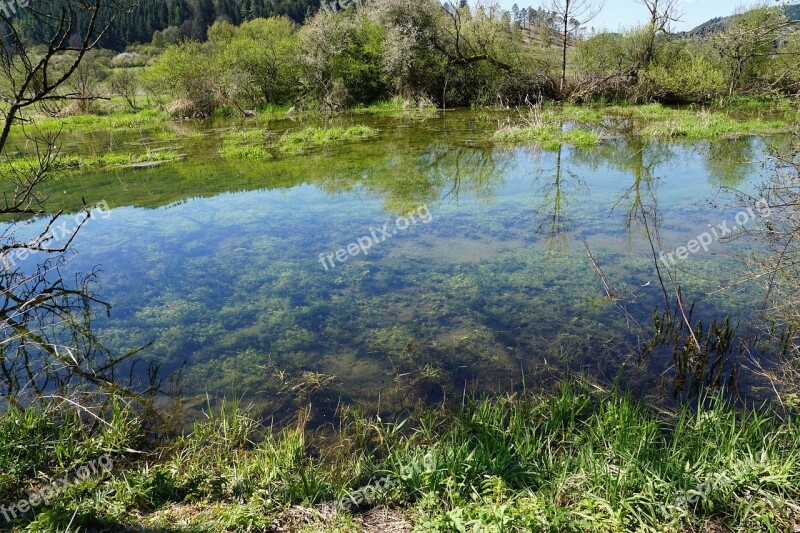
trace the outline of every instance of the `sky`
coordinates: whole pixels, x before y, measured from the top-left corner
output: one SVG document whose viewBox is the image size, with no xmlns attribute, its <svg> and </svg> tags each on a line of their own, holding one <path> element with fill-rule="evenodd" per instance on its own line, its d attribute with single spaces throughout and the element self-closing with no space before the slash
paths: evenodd
<svg viewBox="0 0 800 533">
<path fill-rule="evenodd" d="M 714 17 L 731 15 L 741 6 L 747 7 L 762 3 L 756 0 L 682 0 L 683 20 L 674 26 L 673 31 L 683 31 L 691 29 Z M 645 22 L 647 18 L 647 10 L 636 0 L 606 0 L 602 12 L 586 27 L 594 27 L 598 30 L 616 31 L 620 29 L 637 25 Z M 551 0 L 499 0 L 500 5 L 505 9 L 509 9 L 516 2 L 520 8 L 530 6 L 536 8 L 549 5 Z"/>
</svg>

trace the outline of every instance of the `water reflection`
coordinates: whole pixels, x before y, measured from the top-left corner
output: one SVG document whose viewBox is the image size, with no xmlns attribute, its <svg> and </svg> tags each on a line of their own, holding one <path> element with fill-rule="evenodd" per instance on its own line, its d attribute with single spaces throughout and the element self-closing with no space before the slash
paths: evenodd
<svg viewBox="0 0 800 533">
<path fill-rule="evenodd" d="M 637 364 L 644 327 L 650 326 L 654 308 L 675 299 L 662 293 L 653 257 L 669 238 L 684 242 L 695 235 L 705 213 L 695 200 L 717 195 L 715 175 L 703 150 L 620 135 L 588 152 L 564 146 L 554 152 L 525 148 L 502 150 L 480 142 L 490 126 L 468 118 L 454 119 L 444 128 L 428 121 L 424 127 L 392 128 L 385 123 L 379 140 L 340 149 L 262 162 L 224 161 L 214 156 L 214 137 L 203 137 L 184 164 L 99 176 L 76 176 L 77 190 L 91 190 L 112 205 L 169 206 L 156 209 L 117 208 L 111 224 L 90 228 L 77 244 L 82 253 L 73 268 L 103 264 L 102 289 L 113 306 L 112 317 L 101 324 L 97 335 L 121 349 L 153 341 L 151 352 L 173 370 L 184 364 L 189 393 L 246 391 L 269 415 L 288 411 L 310 400 L 335 407 L 337 401 L 372 402 L 380 396 L 399 410 L 461 394 L 465 388 L 494 392 L 542 383 L 564 372 L 585 372 L 601 379 L 613 379 L 627 363 L 626 380 L 647 387 L 673 364 L 670 355 Z M 318 253 L 334 251 L 397 215 L 427 203 L 434 221 L 399 234 L 327 272 L 319 268 Z M 686 262 L 682 285 L 695 295 L 717 284 L 720 263 L 702 260 Z M 716 318 L 747 307 L 748 295 L 696 308 L 697 318 Z M 595 275 L 594 260 L 613 289 L 613 299 Z M 738 144 L 725 157 L 738 158 L 746 149 Z M 585 237 L 592 261 L 578 242 Z"/>
<path fill-rule="evenodd" d="M 700 144 L 699 148 L 706 159 L 706 168 L 709 175 L 710 185 L 715 186 L 733 188 L 738 188 L 742 186 L 747 178 L 752 172 L 752 163 L 756 150 L 754 146 L 756 140 L 748 138 L 742 139 L 724 139 Z"/>
</svg>

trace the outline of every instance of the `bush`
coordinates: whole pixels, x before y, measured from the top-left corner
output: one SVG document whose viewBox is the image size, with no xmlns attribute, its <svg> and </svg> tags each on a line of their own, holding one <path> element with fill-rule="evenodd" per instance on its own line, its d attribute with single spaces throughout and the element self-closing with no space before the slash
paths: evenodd
<svg viewBox="0 0 800 533">
<path fill-rule="evenodd" d="M 701 56 L 695 56 L 684 50 L 674 55 L 672 61 L 654 64 L 645 72 L 641 79 L 642 91 L 649 99 L 669 104 L 677 104 L 706 102 L 725 94 L 726 84 L 725 76 L 718 64 Z"/>
</svg>

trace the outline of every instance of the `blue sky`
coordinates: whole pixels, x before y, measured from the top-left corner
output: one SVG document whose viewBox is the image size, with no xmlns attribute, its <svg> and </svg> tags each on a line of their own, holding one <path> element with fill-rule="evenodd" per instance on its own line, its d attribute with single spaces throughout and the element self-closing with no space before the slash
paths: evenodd
<svg viewBox="0 0 800 533">
<path fill-rule="evenodd" d="M 684 15 L 681 22 L 674 27 L 678 31 L 688 30 L 716 16 L 726 16 L 734 13 L 739 6 L 752 6 L 762 2 L 751 0 L 732 1 L 728 0 L 684 0 L 682 11 Z M 630 27 L 644 22 L 647 17 L 647 10 L 635 0 L 606 0 L 603 12 L 587 26 L 594 26 L 598 31 L 602 28 L 614 32 L 622 27 Z M 550 0 L 498 0 L 501 6 L 506 9 L 510 9 L 515 2 L 521 7 L 538 7 L 549 5 Z"/>
</svg>

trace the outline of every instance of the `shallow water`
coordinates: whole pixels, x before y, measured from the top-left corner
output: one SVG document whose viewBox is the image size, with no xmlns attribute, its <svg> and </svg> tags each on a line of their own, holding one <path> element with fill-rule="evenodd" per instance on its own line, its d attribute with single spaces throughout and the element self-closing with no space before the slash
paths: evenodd
<svg viewBox="0 0 800 533">
<path fill-rule="evenodd" d="M 122 135 L 100 132 L 67 139 L 67 150 L 85 153 L 178 146 L 186 161 L 147 169 L 124 169 L 64 178 L 52 186 L 50 208 L 106 201 L 113 209 L 108 216 L 90 220 L 75 240 L 67 270 L 80 273 L 101 266 L 99 295 L 113 306 L 110 318 L 95 321 L 99 338 L 117 350 L 129 349 L 152 342 L 144 353 L 164 363 L 165 373 L 183 368 L 184 394 L 243 395 L 270 416 L 314 398 L 321 418 L 340 402 L 382 403 L 385 410 L 398 410 L 475 391 L 503 391 L 544 386 L 566 373 L 582 373 L 606 383 L 618 376 L 647 393 L 669 395 L 675 376 L 669 356 L 641 357 L 641 346 L 652 328 L 653 309 L 665 305 L 646 232 L 659 232 L 665 252 L 674 250 L 720 222 L 735 220 L 736 198 L 721 186 L 753 191 L 766 141 L 757 139 L 688 143 L 646 142 L 619 134 L 591 150 L 542 151 L 534 147 L 502 148 L 487 142 L 503 115 L 451 112 L 435 117 L 377 118 L 360 116 L 338 119 L 337 124 L 369 124 L 381 129 L 377 139 L 265 161 L 230 161 L 218 157 L 219 133 L 241 124 L 182 127 L 195 135 L 170 139 L 149 130 Z M 748 246 L 747 242 L 718 243 L 677 263 L 676 275 L 687 301 L 697 300 L 696 317 L 746 319 L 757 297 L 744 291 L 714 292 L 737 275 L 736 251 Z M 387 223 L 390 236 L 340 263 L 335 252 L 379 233 Z M 300 123 L 277 121 L 264 125 L 275 132 L 303 127 Z M 414 211 L 417 223 L 396 220 Z M 587 253 L 587 246 L 603 274 L 602 280 Z M 608 299 L 604 281 L 617 298 Z"/>
</svg>

